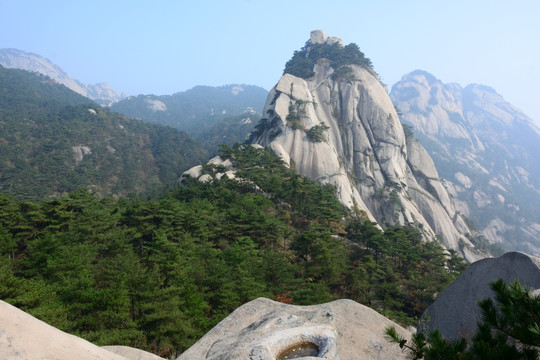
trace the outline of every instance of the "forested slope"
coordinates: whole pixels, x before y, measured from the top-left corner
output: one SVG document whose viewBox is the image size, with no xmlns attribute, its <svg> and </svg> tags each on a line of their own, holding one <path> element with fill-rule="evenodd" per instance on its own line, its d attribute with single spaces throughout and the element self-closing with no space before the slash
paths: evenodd
<svg viewBox="0 0 540 360">
<path fill-rule="evenodd" d="M 183 132 L 167 127 L 148 124 L 113 113 L 44 76 L 14 69 L 0 67 L 0 191 L 13 194 L 19 198 L 32 199 L 41 199 L 58 196 L 82 186 L 94 189 L 98 194 L 119 196 L 152 191 L 174 183 L 180 174 L 189 167 L 206 159 L 208 153 Z"/>
<path fill-rule="evenodd" d="M 338 298 L 349 298 L 370 306 L 382 313 L 405 324 L 412 323 L 432 301 L 433 297 L 455 278 L 464 264 L 456 257 L 447 260 L 439 244 L 422 242 L 419 230 L 403 227 L 392 227 L 383 232 L 360 214 L 348 214 L 336 199 L 333 187 L 319 185 L 283 166 L 282 162 L 269 151 L 248 146 L 222 147 L 221 156 L 235 164 L 238 181 L 225 177 L 204 183 L 188 178 L 184 186 L 149 201 L 134 197 L 115 200 L 109 197 L 98 198 L 83 188 L 58 199 L 39 202 L 17 200 L 5 194 L 0 195 L 0 298 L 9 302 L 59 328 L 99 344 L 125 344 L 152 351 L 163 356 L 170 356 L 182 352 L 228 314 L 247 301 L 262 296 L 293 304 L 315 304 Z M 204 169 L 210 176 L 221 169 L 207 164 Z"/>
</svg>

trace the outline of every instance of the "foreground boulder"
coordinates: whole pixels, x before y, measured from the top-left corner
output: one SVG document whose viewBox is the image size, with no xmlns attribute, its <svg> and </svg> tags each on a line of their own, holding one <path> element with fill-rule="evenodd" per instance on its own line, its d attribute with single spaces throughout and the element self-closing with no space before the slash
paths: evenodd
<svg viewBox="0 0 540 360">
<path fill-rule="evenodd" d="M 304 352 L 303 359 L 328 359 L 341 360 L 364 359 L 406 359 L 406 353 L 401 352 L 399 347 L 386 341 L 384 337 L 384 328 L 393 325 L 402 336 L 409 337 L 411 333 L 369 308 L 350 300 L 339 300 L 321 305 L 303 306 L 289 305 L 263 298 L 259 298 L 243 305 L 223 320 L 195 344 L 180 356 L 177 360 L 213 359 L 228 360 L 239 359 L 262 360 L 273 360 L 285 358 L 286 354 L 294 350 L 299 354 Z"/>
<path fill-rule="evenodd" d="M 481 312 L 477 302 L 495 295 L 488 284 L 502 278 L 508 285 L 517 279 L 526 287 L 536 289 L 540 288 L 540 263 L 537 258 L 533 258 L 519 252 L 509 252 L 498 258 L 492 258 L 480 260 L 474 263 L 437 297 L 434 303 L 427 308 L 420 320 L 419 331 L 426 332 L 439 329 L 443 337 L 449 340 L 463 337 L 470 340 L 477 330 L 477 322 L 481 321 Z"/>
<path fill-rule="evenodd" d="M 130 360 L 163 360 L 163 358 L 148 352 L 138 349 L 126 346 L 103 346 L 102 348 L 113 353 L 120 355 Z"/>
<path fill-rule="evenodd" d="M 91 343 L 85 340 L 57 329 L 5 302 L 0 301 L 0 359 L 5 360 L 157 360 L 162 358 L 140 350 L 124 347 L 111 347 L 112 352 Z"/>
<path fill-rule="evenodd" d="M 39 360 L 43 359 L 52 360 L 126 360 L 126 358 L 103 349 L 87 341 L 59 330 L 41 321 L 5 302 L 0 301 L 0 359 L 9 360 Z"/>
</svg>

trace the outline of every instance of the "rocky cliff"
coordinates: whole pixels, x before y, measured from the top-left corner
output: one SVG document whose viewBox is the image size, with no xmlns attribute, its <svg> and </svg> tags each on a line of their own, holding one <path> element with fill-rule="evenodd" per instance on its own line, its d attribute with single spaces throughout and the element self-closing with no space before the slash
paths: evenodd
<svg viewBox="0 0 540 360">
<path fill-rule="evenodd" d="M 14 68 L 40 73 L 49 77 L 59 83 L 80 94 L 93 100 L 102 105 L 110 105 L 121 100 L 124 96 L 111 89 L 108 83 L 88 84 L 86 85 L 74 79 L 57 65 L 45 58 L 36 54 L 30 53 L 16 49 L 0 49 L 0 65 L 9 68 Z"/>
<path fill-rule="evenodd" d="M 404 76 L 392 89 L 390 97 L 402 114 L 402 120 L 413 127 L 416 135 L 427 149 L 453 198 L 459 212 L 474 221 L 479 231 L 492 243 L 499 243 L 503 248 L 523 251 L 535 255 L 540 253 L 540 164 L 538 157 L 540 153 L 540 131 L 527 116 L 507 102 L 491 88 L 480 85 L 469 85 L 464 88 L 456 84 L 444 84 L 432 75 L 422 71 L 415 71 Z"/>
<path fill-rule="evenodd" d="M 457 213 L 448 193 L 442 184 L 432 160 L 425 150 L 414 138 L 406 136 L 397 114 L 384 86 L 370 67 L 328 59 L 333 56 L 329 51 L 338 51 L 344 47 L 340 39 L 327 37 L 322 31 L 314 31 L 304 50 L 307 57 L 317 51 L 327 56 L 314 59 L 313 72 L 308 71 L 304 78 L 285 73 L 269 94 L 263 113 L 263 118 L 252 137 L 251 141 L 271 149 L 300 174 L 323 183 L 330 183 L 336 186 L 340 201 L 347 207 L 358 212 L 363 211 L 368 217 L 382 225 L 407 224 L 419 227 L 428 239 L 440 238 L 446 247 L 455 249 L 471 261 L 478 258 L 473 245 L 465 236 L 469 231 L 461 216 Z M 343 51 L 347 59 L 351 57 L 348 51 Z"/>
</svg>

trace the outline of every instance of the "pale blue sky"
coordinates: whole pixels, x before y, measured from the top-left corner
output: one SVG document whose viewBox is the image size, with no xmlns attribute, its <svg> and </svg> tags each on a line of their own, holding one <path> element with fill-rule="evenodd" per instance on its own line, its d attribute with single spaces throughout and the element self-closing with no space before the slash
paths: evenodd
<svg viewBox="0 0 540 360">
<path fill-rule="evenodd" d="M 254 84 L 270 89 L 280 77 L 285 63 L 308 39 L 311 30 L 322 29 L 330 36 L 341 37 L 345 43 L 355 42 L 372 61 L 376 70 L 390 87 L 405 74 L 416 69 L 426 70 L 444 82 L 456 82 L 460 84 L 479 83 L 492 87 L 513 104 L 540 123 L 540 98 L 536 89 L 540 86 L 540 0 L 499 1 L 467 0 L 440 1 L 434 0 L 356 1 L 278 0 L 120 1 L 0 0 L 0 48 L 15 48 L 39 54 L 53 61 L 77 79 L 85 83 L 109 82 L 112 88 L 132 95 L 141 93 L 168 94 L 186 90 L 196 85 L 223 85 L 233 83 Z"/>
</svg>

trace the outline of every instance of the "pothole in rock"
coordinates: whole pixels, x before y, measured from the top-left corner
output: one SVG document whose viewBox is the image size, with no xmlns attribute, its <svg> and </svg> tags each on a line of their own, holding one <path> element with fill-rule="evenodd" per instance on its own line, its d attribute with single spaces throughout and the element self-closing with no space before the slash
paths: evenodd
<svg viewBox="0 0 540 360">
<path fill-rule="evenodd" d="M 306 357 L 317 357 L 319 354 L 319 348 L 316 344 L 309 342 L 304 342 L 292 345 L 284 350 L 277 356 L 276 360 L 298 359 Z"/>
</svg>

